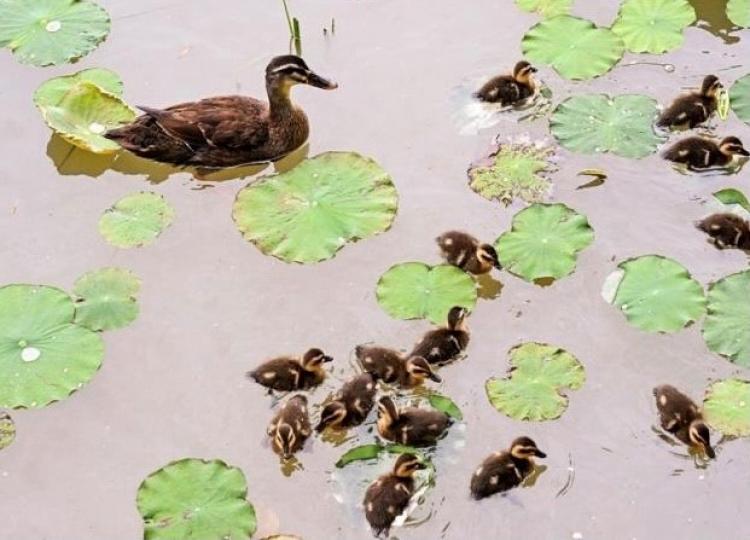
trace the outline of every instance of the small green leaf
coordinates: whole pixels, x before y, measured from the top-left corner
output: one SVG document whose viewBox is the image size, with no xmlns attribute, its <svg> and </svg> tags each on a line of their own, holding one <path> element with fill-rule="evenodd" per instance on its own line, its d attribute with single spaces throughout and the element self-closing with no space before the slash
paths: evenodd
<svg viewBox="0 0 750 540">
<path fill-rule="evenodd" d="M 723 204 L 728 205 L 737 204 L 749 212 L 750 212 L 750 202 L 742 192 L 733 188 L 726 188 L 713 193 L 713 196 Z"/>
<path fill-rule="evenodd" d="M 116 202 L 114 206 L 104 212 L 99 222 L 99 231 L 106 241 L 117 247 L 124 248 L 140 247 L 152 243 L 172 221 L 174 217 L 174 210 L 161 195 L 151 192 L 140 192 L 125 197 Z"/>
<path fill-rule="evenodd" d="M 731 108 L 740 119 L 746 123 L 750 124 L 750 74 L 746 74 L 735 81 L 729 91 Z"/>
<path fill-rule="evenodd" d="M 703 405 L 705 419 L 712 427 L 726 436 L 735 437 L 745 437 L 750 436 L 750 382 L 738 379 L 725 379 L 713 383 L 707 390 Z"/>
<path fill-rule="evenodd" d="M 750 367 L 750 269 L 724 277 L 709 286 L 707 297 L 707 316 L 703 325 L 703 336 L 709 349 L 744 367 Z"/>
<path fill-rule="evenodd" d="M 433 393 L 428 396 L 428 401 L 433 408 L 446 414 L 452 418 L 461 421 L 463 417 L 461 410 L 449 397 L 435 393 Z"/>
<path fill-rule="evenodd" d="M 536 12 L 546 19 L 560 15 L 568 14 L 573 3 L 573 0 L 516 0 L 516 4 L 523 10 L 529 12 Z"/>
<path fill-rule="evenodd" d="M 14 441 L 16 434 L 16 429 L 13 420 L 9 414 L 3 411 L 0 411 L 0 451 L 8 447 Z"/>
<path fill-rule="evenodd" d="M 631 52 L 642 53 L 646 52 L 656 54 L 663 53 L 680 47 L 684 41 L 683 30 L 696 21 L 696 13 L 692 6 L 685 0 L 625 0 L 622 4 L 612 30 L 623 39 L 626 47 Z"/>
<path fill-rule="evenodd" d="M 355 461 L 376 459 L 384 449 L 384 447 L 378 444 L 367 444 L 352 448 L 343 454 L 335 464 L 336 468 L 342 468 Z"/>
<path fill-rule="evenodd" d="M 718 93 L 717 98 L 717 113 L 721 120 L 727 120 L 730 108 L 730 97 L 729 93 L 726 88 L 721 88 Z"/>
<path fill-rule="evenodd" d="M 88 272 L 76 281 L 73 292 L 77 298 L 75 319 L 76 323 L 95 331 L 110 330 L 124 327 L 131 323 L 137 316 L 139 311 L 135 296 L 140 288 L 140 279 L 131 272 L 120 268 L 104 268 L 99 270 Z"/>
<path fill-rule="evenodd" d="M 726 7 L 727 15 L 731 22 L 739 26 L 747 28 L 750 27 L 750 0 L 729 0 Z"/>
</svg>

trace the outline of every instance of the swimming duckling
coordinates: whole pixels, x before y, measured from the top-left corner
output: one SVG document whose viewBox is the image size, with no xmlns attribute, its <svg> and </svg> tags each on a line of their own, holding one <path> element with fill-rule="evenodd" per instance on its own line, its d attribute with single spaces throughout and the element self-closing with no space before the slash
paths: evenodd
<svg viewBox="0 0 750 540">
<path fill-rule="evenodd" d="M 436 410 L 428 410 L 415 407 L 409 407 L 399 410 L 389 396 L 383 396 L 378 403 L 379 416 L 377 423 L 378 432 L 385 439 L 405 445 L 422 446 L 433 444 L 442 436 L 451 424 L 451 418 L 446 414 Z"/>
<path fill-rule="evenodd" d="M 470 484 L 471 496 L 476 499 L 481 499 L 502 491 L 508 490 L 521 484 L 534 470 L 534 462 L 533 457 L 545 458 L 546 454 L 540 450 L 532 439 L 526 436 L 517 438 L 513 441 L 509 450 L 495 453 L 486 458 L 472 476 Z"/>
<path fill-rule="evenodd" d="M 703 419 L 701 411 L 693 401 L 674 387 L 670 385 L 661 385 L 653 389 L 660 418 L 661 427 L 666 431 L 672 434 L 679 440 L 689 446 L 700 449 L 711 459 L 716 458 L 715 453 L 710 443 L 710 432 Z"/>
<path fill-rule="evenodd" d="M 420 356 L 426 359 L 430 364 L 443 364 L 451 361 L 458 357 L 468 346 L 470 335 L 466 323 L 467 310 L 459 305 L 451 309 L 448 315 L 448 322 L 446 327 L 428 331 L 417 344 L 411 354 L 413 356 Z"/>
<path fill-rule="evenodd" d="M 734 214 L 728 213 L 717 213 L 709 216 L 697 223 L 697 227 L 709 235 L 713 244 L 719 249 L 730 248 L 736 248 L 744 250 L 750 250 L 750 222 Z"/>
<path fill-rule="evenodd" d="M 659 127 L 675 128 L 684 127 L 692 128 L 708 120 L 717 108 L 718 95 L 723 86 L 716 75 L 708 75 L 704 79 L 700 90 L 691 92 L 678 98 L 668 107 L 662 113 L 656 122 Z"/>
<path fill-rule="evenodd" d="M 271 439 L 272 449 L 284 459 L 289 459 L 304 446 L 306 440 L 311 434 L 311 427 L 307 405 L 307 397 L 303 395 L 296 395 L 284 403 L 267 428 L 267 434 Z"/>
<path fill-rule="evenodd" d="M 673 162 L 685 164 L 692 169 L 705 169 L 715 167 L 723 167 L 729 165 L 738 156 L 750 156 L 750 152 L 745 149 L 739 138 L 732 136 L 725 138 L 718 143 L 710 139 L 695 136 L 682 139 L 674 144 L 663 153 L 664 158 Z"/>
<path fill-rule="evenodd" d="M 318 385 L 324 380 L 326 375 L 322 364 L 333 361 L 332 357 L 328 356 L 321 350 L 317 348 L 312 348 L 307 351 L 301 359 L 296 357 L 281 357 L 272 359 L 262 364 L 254 370 L 247 373 L 247 376 L 253 379 L 258 383 L 272 390 L 283 391 L 304 390 Z"/>
<path fill-rule="evenodd" d="M 486 274 L 494 268 L 501 270 L 502 266 L 498 259 L 498 255 L 494 247 L 489 244 L 482 244 L 474 237 L 466 233 L 458 231 L 450 231 L 443 234 L 436 239 L 443 256 L 448 263 L 474 275 Z"/>
<path fill-rule="evenodd" d="M 384 533 L 387 535 L 393 522 L 408 506 L 415 489 L 414 473 L 419 470 L 427 467 L 416 455 L 407 453 L 399 456 L 396 461 L 392 472 L 384 475 L 379 478 L 368 487 L 363 502 L 366 518 L 376 535 L 379 536 Z"/>
<path fill-rule="evenodd" d="M 427 379 L 440 383 L 442 379 L 433 370 L 430 364 L 423 357 L 413 356 L 407 358 L 399 352 L 392 349 L 376 346 L 360 345 L 355 348 L 356 355 L 363 369 L 389 384 L 397 384 L 404 388 L 412 388 L 421 384 Z"/>
<path fill-rule="evenodd" d="M 533 95 L 536 89 L 536 83 L 533 78 L 533 74 L 538 70 L 528 62 L 524 61 L 520 61 L 515 66 L 512 75 L 503 75 L 494 77 L 488 81 L 473 95 L 480 100 L 487 102 L 499 103 L 504 106 L 517 104 Z"/>
<path fill-rule="evenodd" d="M 374 405 L 374 400 L 377 390 L 374 376 L 369 373 L 363 373 L 346 382 L 333 400 L 325 404 L 321 413 L 320 421 L 315 430 L 321 432 L 327 427 L 346 428 L 358 425 L 364 421 Z"/>
</svg>

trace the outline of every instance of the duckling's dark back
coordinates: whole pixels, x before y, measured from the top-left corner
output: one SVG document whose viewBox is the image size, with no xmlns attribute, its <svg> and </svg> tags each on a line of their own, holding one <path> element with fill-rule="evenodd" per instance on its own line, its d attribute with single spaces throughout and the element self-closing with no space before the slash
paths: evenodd
<svg viewBox="0 0 750 540">
<path fill-rule="evenodd" d="M 399 379 L 404 368 L 404 362 L 403 355 L 397 351 L 383 347 L 371 345 L 360 345 L 356 347 L 355 352 L 357 358 L 364 371 L 372 374 L 387 383 L 391 383 L 395 382 Z"/>
<path fill-rule="evenodd" d="M 671 385 L 660 385 L 653 389 L 662 428 L 671 433 L 677 433 L 687 429 L 692 421 L 701 417 L 700 411 L 695 403 L 687 396 Z"/>
<path fill-rule="evenodd" d="M 398 477 L 393 474 L 389 474 L 381 477 L 368 488 L 365 494 L 364 502 L 365 516 L 373 531 L 378 535 L 389 530 L 394 520 L 408 505 L 414 489 L 414 480 L 410 478 L 404 478 Z"/>
<path fill-rule="evenodd" d="M 375 379 L 371 373 L 364 373 L 356 376 L 345 383 L 342 387 L 339 394 L 339 398 L 345 405 L 347 412 L 345 424 L 349 425 L 358 424 L 364 421 L 374 405 L 374 401 L 377 390 Z"/>
<path fill-rule="evenodd" d="M 480 499 L 490 496 L 499 492 L 506 491 L 519 485 L 530 470 L 524 470 L 524 464 L 520 463 L 518 468 L 508 451 L 505 451 L 488 457 L 472 475 L 470 483 L 470 491 L 473 498 Z M 526 466 L 531 470 L 532 465 L 526 461 Z"/>
<path fill-rule="evenodd" d="M 729 213 L 717 213 L 709 216 L 698 223 L 697 227 L 711 237 L 717 247 L 722 248 L 732 247 L 746 250 L 750 250 L 750 223 L 739 216 Z"/>
<path fill-rule="evenodd" d="M 442 364 L 450 362 L 459 356 L 467 348 L 470 338 L 468 332 L 460 330 L 454 330 L 446 328 L 440 328 L 428 332 L 414 348 L 410 356 L 423 356 L 430 364 Z"/>
</svg>

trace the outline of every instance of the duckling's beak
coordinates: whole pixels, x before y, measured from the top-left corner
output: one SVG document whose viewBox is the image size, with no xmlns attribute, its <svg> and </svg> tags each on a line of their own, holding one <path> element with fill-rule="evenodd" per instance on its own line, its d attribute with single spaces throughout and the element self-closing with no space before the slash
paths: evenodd
<svg viewBox="0 0 750 540">
<path fill-rule="evenodd" d="M 423 462 L 419 462 L 415 463 L 414 467 L 419 470 L 422 470 L 427 468 L 427 465 Z"/>
<path fill-rule="evenodd" d="M 324 78 L 311 71 L 308 71 L 307 76 L 307 84 L 315 87 L 327 90 L 332 90 L 338 88 L 338 84 L 337 83 Z"/>
<path fill-rule="evenodd" d="M 545 458 L 547 457 L 546 453 L 543 452 L 537 448 L 534 451 L 534 455 L 537 457 L 541 458 Z"/>
<path fill-rule="evenodd" d="M 325 363 L 331 362 L 333 361 L 333 357 L 332 356 L 324 355 L 322 361 Z"/>
<path fill-rule="evenodd" d="M 742 147 L 737 150 L 736 149 L 736 154 L 743 156 L 750 156 L 750 152 L 746 149 L 743 147 Z"/>
<path fill-rule="evenodd" d="M 436 373 L 434 372 L 430 372 L 429 376 L 428 374 L 429 379 L 437 383 L 438 383 L 442 382 L 442 378 Z"/>
<path fill-rule="evenodd" d="M 532 66 L 530 69 L 531 73 L 535 73 L 539 71 L 538 70 L 537 68 Z"/>
<path fill-rule="evenodd" d="M 714 450 L 710 445 L 706 444 L 705 446 L 704 444 L 704 449 L 707 456 L 711 459 L 715 459 L 716 455 Z"/>
</svg>

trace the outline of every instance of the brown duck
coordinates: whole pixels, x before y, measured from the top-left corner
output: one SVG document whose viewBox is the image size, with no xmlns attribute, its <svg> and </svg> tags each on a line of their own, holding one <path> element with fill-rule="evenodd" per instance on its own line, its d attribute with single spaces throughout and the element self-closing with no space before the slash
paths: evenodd
<svg viewBox="0 0 750 540">
<path fill-rule="evenodd" d="M 391 349 L 374 345 L 360 345 L 355 348 L 357 358 L 364 370 L 388 384 L 397 384 L 404 388 L 412 388 L 421 384 L 427 379 L 440 383 L 442 380 L 424 358 L 417 356 L 406 357 L 398 351 Z"/>
<path fill-rule="evenodd" d="M 254 380 L 259 384 L 273 390 L 282 391 L 307 390 L 322 383 L 326 376 L 323 365 L 334 360 L 321 350 L 317 348 L 310 348 L 301 358 L 288 356 L 274 358 L 263 363 L 254 370 L 247 373 L 248 377 Z"/>
<path fill-rule="evenodd" d="M 697 228 L 708 234 L 712 243 L 719 249 L 734 248 L 750 251 L 750 222 L 737 215 L 729 213 L 716 213 L 705 218 L 696 224 Z"/>
<path fill-rule="evenodd" d="M 701 89 L 676 98 L 671 105 L 664 110 L 657 120 L 657 125 L 666 128 L 676 128 L 685 127 L 692 128 L 708 120 L 717 108 L 719 91 L 724 87 L 716 75 L 709 75 L 704 78 Z"/>
<path fill-rule="evenodd" d="M 519 104 L 534 94 L 536 84 L 532 75 L 538 70 L 528 62 L 524 61 L 520 61 L 515 66 L 512 74 L 496 76 L 488 81 L 473 95 L 480 100 L 487 102 L 499 103 L 504 106 Z"/>
<path fill-rule="evenodd" d="M 534 470 L 534 457 L 545 458 L 546 454 L 539 449 L 531 438 L 523 436 L 514 440 L 508 450 L 494 453 L 486 458 L 471 477 L 470 490 L 473 498 L 480 499 L 488 497 L 496 493 L 509 490 L 521 484 Z"/>
<path fill-rule="evenodd" d="M 696 448 L 712 459 L 716 457 L 715 452 L 710 443 L 710 432 L 703 419 L 702 412 L 690 398 L 671 385 L 660 385 L 653 390 L 660 419 L 661 428 L 672 434 L 679 440 L 689 446 Z"/>
<path fill-rule="evenodd" d="M 678 141 L 667 149 L 663 154 L 664 158 L 672 162 L 684 164 L 690 169 L 698 170 L 731 165 L 735 160 L 750 156 L 750 152 L 744 148 L 740 139 L 734 136 L 729 136 L 718 142 L 714 140 L 697 136 L 691 136 Z"/>
</svg>

